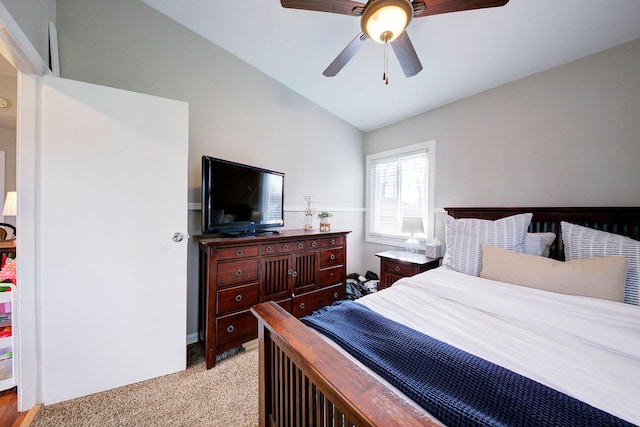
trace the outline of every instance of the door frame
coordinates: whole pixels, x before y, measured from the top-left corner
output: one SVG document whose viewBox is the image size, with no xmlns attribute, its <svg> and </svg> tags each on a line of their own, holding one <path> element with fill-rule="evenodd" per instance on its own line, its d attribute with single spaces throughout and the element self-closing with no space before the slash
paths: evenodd
<svg viewBox="0 0 640 427">
<path fill-rule="evenodd" d="M 38 316 L 39 298 L 36 286 L 36 210 L 36 149 L 38 120 L 37 115 L 39 88 L 37 78 L 51 73 L 43 59 L 4 5 L 0 2 L 0 53 L 18 70 L 18 115 L 16 130 L 17 172 L 16 190 L 19 194 L 16 221 L 20 234 L 18 238 L 18 251 L 17 276 L 20 282 L 17 294 L 18 308 L 15 320 L 15 328 L 17 355 L 15 372 L 18 388 L 18 411 L 22 412 L 31 408 L 42 401 L 41 378 L 38 367 L 40 363 L 40 328 Z"/>
</svg>

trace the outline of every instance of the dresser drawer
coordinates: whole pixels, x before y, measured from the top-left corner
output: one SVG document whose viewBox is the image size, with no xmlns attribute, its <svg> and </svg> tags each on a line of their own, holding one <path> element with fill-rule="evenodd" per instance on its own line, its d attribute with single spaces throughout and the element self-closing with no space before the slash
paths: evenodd
<svg viewBox="0 0 640 427">
<path fill-rule="evenodd" d="M 292 252 L 292 251 L 294 247 L 294 242 L 284 242 L 282 243 L 278 243 L 277 248 L 278 253 L 287 253 Z"/>
<path fill-rule="evenodd" d="M 344 263 L 344 248 L 339 248 L 337 249 L 327 249 L 320 251 L 320 268 L 324 267 L 336 265 L 340 265 Z"/>
<path fill-rule="evenodd" d="M 250 340 L 257 337 L 257 319 L 249 310 L 239 313 L 217 318 L 216 321 L 216 329 L 217 345 L 220 346 L 236 342 L 239 344 Z"/>
<path fill-rule="evenodd" d="M 333 247 L 340 246 L 340 247 L 344 245 L 344 237 L 340 236 L 335 236 L 337 237 L 326 238 L 320 239 L 319 244 L 321 248 Z"/>
<path fill-rule="evenodd" d="M 258 303 L 258 283 L 253 284 L 233 287 L 217 291 L 217 314 L 223 314 L 248 308 Z"/>
<path fill-rule="evenodd" d="M 259 252 L 259 245 L 253 245 L 251 246 L 247 246 L 231 247 L 218 249 L 217 256 L 218 260 L 222 261 L 225 260 L 237 259 L 258 256 Z"/>
<path fill-rule="evenodd" d="M 323 269 L 319 271 L 319 286 L 323 287 L 324 286 L 330 285 L 345 281 L 344 267 L 342 265 Z"/>
<path fill-rule="evenodd" d="M 218 264 L 217 279 L 217 286 L 221 287 L 250 282 L 256 282 L 258 279 L 258 271 L 259 261 L 257 258 L 247 260 L 227 262 Z"/>
<path fill-rule="evenodd" d="M 273 255 L 277 253 L 277 244 L 273 243 L 271 244 L 265 244 L 261 245 L 261 255 Z"/>
<path fill-rule="evenodd" d="M 303 240 L 299 240 L 301 241 L 296 241 L 292 242 L 292 249 L 295 251 L 299 251 L 308 249 L 307 248 L 307 242 Z"/>
<path fill-rule="evenodd" d="M 386 261 L 386 259 L 383 263 L 383 272 L 406 277 L 414 275 L 416 272 L 416 267 L 413 265 L 407 265 L 396 262 Z"/>
<path fill-rule="evenodd" d="M 345 299 L 346 295 L 345 285 L 342 283 L 331 287 L 296 296 L 293 299 L 293 315 L 298 318 L 309 314 L 336 301 Z"/>
</svg>

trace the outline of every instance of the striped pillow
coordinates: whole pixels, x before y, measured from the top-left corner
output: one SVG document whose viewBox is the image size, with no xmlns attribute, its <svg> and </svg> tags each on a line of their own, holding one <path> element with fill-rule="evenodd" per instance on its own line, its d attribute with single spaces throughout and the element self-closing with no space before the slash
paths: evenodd
<svg viewBox="0 0 640 427">
<path fill-rule="evenodd" d="M 625 283 L 625 295 L 624 302 L 629 304 L 640 305 L 640 241 L 623 236 L 589 228 L 566 222 L 561 222 L 562 237 L 564 245 L 565 259 L 567 260 L 605 256 L 613 256 L 618 255 L 626 257 L 628 266 Z"/>
<path fill-rule="evenodd" d="M 456 219 L 446 214 L 445 219 L 445 236 L 446 250 L 443 260 L 443 266 L 470 275 L 479 276 L 482 266 L 482 255 L 481 244 L 489 244 L 501 248 L 521 253 L 525 253 L 525 245 L 527 234 L 527 230 L 532 218 L 532 213 L 527 213 L 510 216 L 495 221 L 471 218 Z"/>
</svg>

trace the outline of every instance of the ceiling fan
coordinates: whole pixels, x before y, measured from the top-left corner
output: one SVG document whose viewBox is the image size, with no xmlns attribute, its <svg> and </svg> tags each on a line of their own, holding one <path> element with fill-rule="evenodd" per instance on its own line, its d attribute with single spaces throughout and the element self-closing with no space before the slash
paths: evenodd
<svg viewBox="0 0 640 427">
<path fill-rule="evenodd" d="M 360 16 L 362 32 L 357 35 L 323 72 L 324 76 L 333 77 L 353 58 L 368 38 L 376 42 L 391 45 L 406 77 L 411 77 L 419 73 L 423 68 L 410 39 L 405 30 L 413 18 L 423 17 L 432 15 L 469 10 L 503 6 L 510 0 L 413 0 L 368 0 L 366 4 L 349 0 L 281 0 L 281 5 L 286 8 L 290 8 L 325 12 L 356 16 Z M 383 78 L 388 83 L 386 69 Z"/>
</svg>

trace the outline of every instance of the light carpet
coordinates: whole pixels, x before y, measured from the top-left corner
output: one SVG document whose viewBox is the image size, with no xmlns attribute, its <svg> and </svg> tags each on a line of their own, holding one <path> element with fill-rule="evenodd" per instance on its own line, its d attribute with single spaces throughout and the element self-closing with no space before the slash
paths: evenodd
<svg viewBox="0 0 640 427">
<path fill-rule="evenodd" d="M 246 351 L 242 349 L 220 361 L 210 370 L 205 369 L 204 357 L 201 345 L 189 345 L 188 350 L 188 368 L 184 371 L 150 380 L 68 401 L 42 407 L 32 424 L 32 427 L 67 426 L 178 426 L 249 427 L 258 425 L 258 353 L 256 349 Z"/>
</svg>

